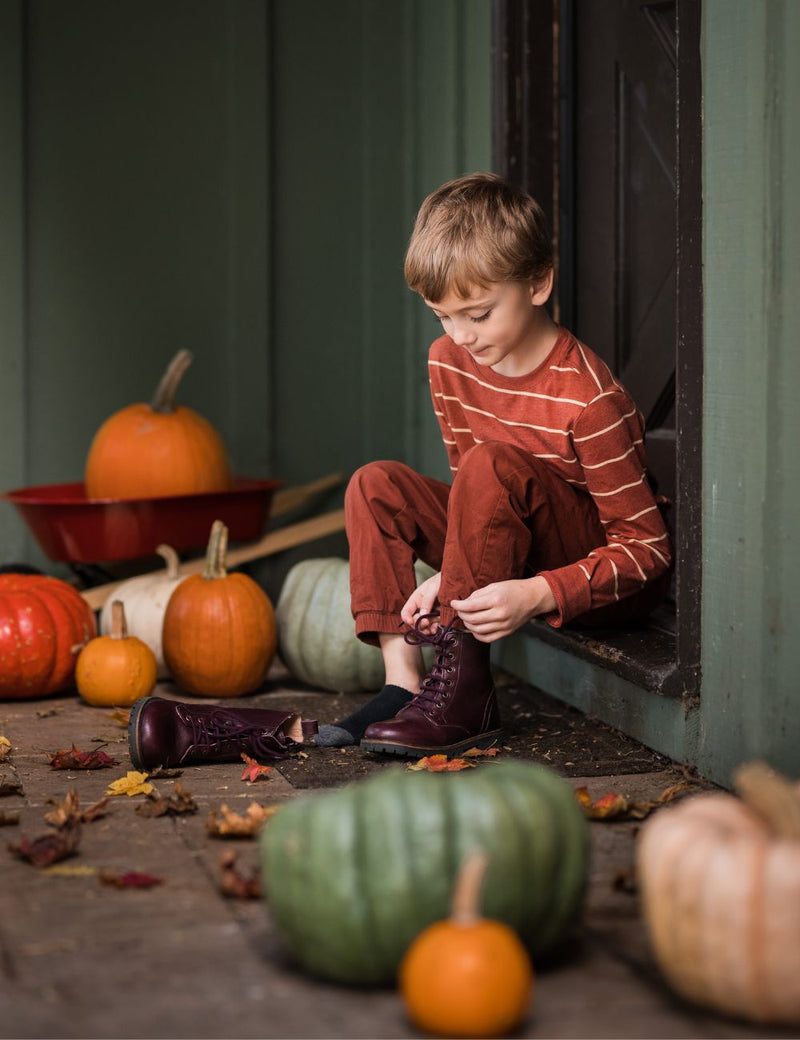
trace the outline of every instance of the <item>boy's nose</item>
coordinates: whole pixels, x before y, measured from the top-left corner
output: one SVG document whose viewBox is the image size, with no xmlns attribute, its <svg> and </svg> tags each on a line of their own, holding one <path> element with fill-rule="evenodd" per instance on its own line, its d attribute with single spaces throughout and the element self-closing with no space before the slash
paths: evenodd
<svg viewBox="0 0 800 1040">
<path fill-rule="evenodd" d="M 452 338 L 457 345 L 462 346 L 467 346 L 475 342 L 476 338 L 476 330 L 463 326 L 456 325 L 454 329 Z"/>
</svg>

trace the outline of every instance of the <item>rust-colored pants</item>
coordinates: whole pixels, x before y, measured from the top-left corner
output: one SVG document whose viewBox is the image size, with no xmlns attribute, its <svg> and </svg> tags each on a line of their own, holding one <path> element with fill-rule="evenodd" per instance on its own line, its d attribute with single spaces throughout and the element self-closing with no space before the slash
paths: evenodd
<svg viewBox="0 0 800 1040">
<path fill-rule="evenodd" d="M 568 485 L 543 463 L 515 446 L 501 442 L 489 442 L 474 446 L 462 456 L 452 485 L 421 475 L 399 461 L 375 461 L 354 472 L 345 496 L 346 526 L 350 549 L 351 600 L 357 635 L 365 642 L 376 643 L 378 633 L 398 633 L 400 611 L 416 586 L 413 564 L 417 557 L 442 573 L 438 607 L 442 623 L 454 621 L 450 600 L 464 597 L 492 582 L 525 577 L 573 563 L 606 541 L 592 498 Z M 666 583 L 657 582 L 631 597 L 581 615 L 580 624 L 603 625 L 624 623 L 648 613 L 665 595 Z"/>
</svg>

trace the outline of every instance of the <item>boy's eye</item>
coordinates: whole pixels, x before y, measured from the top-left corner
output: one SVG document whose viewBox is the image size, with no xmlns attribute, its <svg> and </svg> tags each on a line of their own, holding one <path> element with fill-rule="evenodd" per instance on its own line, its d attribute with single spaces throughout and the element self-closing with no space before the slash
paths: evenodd
<svg viewBox="0 0 800 1040">
<path fill-rule="evenodd" d="M 488 319 L 492 312 L 491 309 L 481 315 L 473 317 L 472 316 L 470 320 L 474 323 L 479 323 L 484 321 Z"/>
</svg>

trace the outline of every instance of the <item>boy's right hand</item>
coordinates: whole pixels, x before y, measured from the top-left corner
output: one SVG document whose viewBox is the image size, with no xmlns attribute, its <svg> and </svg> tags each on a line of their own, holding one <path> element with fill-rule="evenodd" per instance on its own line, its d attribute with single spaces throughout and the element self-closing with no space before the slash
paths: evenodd
<svg viewBox="0 0 800 1040">
<path fill-rule="evenodd" d="M 413 627 L 417 619 L 421 616 L 432 612 L 437 601 L 441 578 L 441 573 L 436 573 L 421 583 L 411 595 L 401 610 L 401 618 L 409 627 Z"/>
</svg>

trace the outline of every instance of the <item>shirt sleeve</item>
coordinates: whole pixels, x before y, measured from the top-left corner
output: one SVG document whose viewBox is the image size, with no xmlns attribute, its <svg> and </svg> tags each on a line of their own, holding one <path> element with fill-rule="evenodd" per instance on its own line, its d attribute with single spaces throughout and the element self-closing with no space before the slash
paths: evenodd
<svg viewBox="0 0 800 1040">
<path fill-rule="evenodd" d="M 632 400 L 623 391 L 609 391 L 599 395 L 584 408 L 573 427 L 572 443 L 583 472 L 580 484 L 593 497 L 606 538 L 604 543 L 576 563 L 541 574 L 548 581 L 557 603 L 557 611 L 543 618 L 556 627 L 594 608 L 601 607 L 633 594 L 667 570 L 673 557 L 669 536 L 648 480 L 645 461 L 642 417 Z"/>
</svg>

